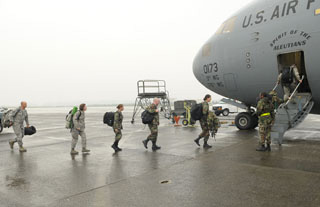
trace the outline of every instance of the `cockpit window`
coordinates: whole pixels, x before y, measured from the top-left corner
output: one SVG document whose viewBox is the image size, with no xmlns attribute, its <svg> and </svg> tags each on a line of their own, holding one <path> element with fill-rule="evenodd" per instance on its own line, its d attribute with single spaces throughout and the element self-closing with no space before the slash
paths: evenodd
<svg viewBox="0 0 320 207">
<path fill-rule="evenodd" d="M 217 31 L 216 34 L 224 34 L 229 33 L 233 31 L 235 25 L 236 17 L 233 17 L 229 19 L 222 24 Z"/>
<path fill-rule="evenodd" d="M 226 24 L 227 23 L 223 23 L 218 29 L 216 32 L 216 34 L 221 34 Z"/>
<path fill-rule="evenodd" d="M 208 43 L 204 45 L 202 49 L 202 56 L 206 57 L 209 56 L 210 56 L 211 50 L 211 43 Z"/>
</svg>

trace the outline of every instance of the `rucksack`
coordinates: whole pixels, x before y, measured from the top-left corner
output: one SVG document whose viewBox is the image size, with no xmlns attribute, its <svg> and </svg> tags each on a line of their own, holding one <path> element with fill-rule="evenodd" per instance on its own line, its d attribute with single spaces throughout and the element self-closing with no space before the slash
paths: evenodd
<svg viewBox="0 0 320 207">
<path fill-rule="evenodd" d="M 191 118 L 196 121 L 201 119 L 203 115 L 203 110 L 202 103 L 198 104 L 197 104 L 192 107 L 191 112 Z"/>
<path fill-rule="evenodd" d="M 109 125 L 107 126 L 113 127 L 114 122 L 114 118 L 115 114 L 114 112 L 106 112 L 104 115 L 103 119 L 103 123 Z"/>
<path fill-rule="evenodd" d="M 152 123 L 154 119 L 154 115 L 149 112 L 146 110 L 144 112 L 143 111 L 141 115 L 142 123 L 145 124 L 150 124 Z"/>
<path fill-rule="evenodd" d="M 13 110 L 7 110 L 7 111 L 3 113 L 1 120 L 1 125 L 2 123 L 3 128 L 8 128 L 12 126 L 11 122 L 10 117 L 13 112 Z M 20 108 L 13 116 L 14 117 L 20 112 Z"/>
<path fill-rule="evenodd" d="M 291 67 L 285 66 L 287 67 L 284 67 L 282 71 L 281 82 L 283 84 L 292 84 L 293 82 L 293 71 Z"/>
<path fill-rule="evenodd" d="M 69 112 L 66 116 L 66 126 L 65 124 L 66 129 L 72 129 L 74 127 L 73 118 L 73 117 L 78 110 L 77 106 L 76 108 L 75 106 L 73 109 L 69 111 Z M 81 114 L 80 114 L 78 118 L 79 118 Z"/>
<path fill-rule="evenodd" d="M 221 126 L 219 119 L 214 115 L 212 116 L 209 115 L 208 118 L 208 127 L 210 131 L 217 131 Z"/>
</svg>

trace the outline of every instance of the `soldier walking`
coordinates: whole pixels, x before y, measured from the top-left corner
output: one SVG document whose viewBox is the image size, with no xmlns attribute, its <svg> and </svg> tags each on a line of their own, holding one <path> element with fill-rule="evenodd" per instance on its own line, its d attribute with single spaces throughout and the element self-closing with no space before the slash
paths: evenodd
<svg viewBox="0 0 320 207">
<path fill-rule="evenodd" d="M 71 149 L 71 155 L 75 155 L 79 154 L 75 149 L 77 144 L 79 135 L 81 136 L 82 146 L 82 152 L 84 153 L 88 153 L 91 151 L 86 148 L 86 142 L 85 123 L 85 112 L 87 109 L 87 108 L 86 104 L 81 104 L 79 107 L 79 109 L 73 117 L 73 123 L 74 125 L 71 131 L 72 138 Z"/>
<path fill-rule="evenodd" d="M 16 136 L 15 138 L 10 140 L 9 143 L 11 149 L 13 149 L 16 142 L 18 142 L 19 146 L 19 151 L 22 152 L 26 152 L 27 150 L 23 147 L 23 143 L 22 140 L 24 136 L 24 122 L 26 122 L 27 127 L 29 127 L 29 123 L 27 109 L 26 111 L 27 105 L 28 104 L 24 101 L 22 101 L 21 104 L 21 106 L 13 111 L 12 112 L 10 116 L 10 120 L 12 125 L 13 125 L 13 129 Z"/>
<path fill-rule="evenodd" d="M 292 66 L 288 67 L 284 67 L 280 74 L 279 74 L 277 83 L 282 85 L 283 86 L 284 94 L 284 102 L 286 102 L 288 101 L 293 88 L 295 88 L 297 84 L 297 81 L 301 83 L 302 83 L 298 69 L 296 65 L 294 63 Z"/>
<path fill-rule="evenodd" d="M 266 151 L 271 151 L 271 145 L 270 147 L 271 141 L 271 128 L 273 124 L 275 116 L 274 112 L 274 108 L 273 105 L 269 99 L 267 93 L 264 92 L 260 94 L 260 101 L 258 102 L 257 109 L 257 114 L 259 118 L 259 128 L 260 142 L 260 146 L 255 150 L 263 152 Z M 265 147 L 265 142 L 267 143 L 267 147 Z"/>
<path fill-rule="evenodd" d="M 202 118 L 200 119 L 200 123 L 202 131 L 198 137 L 198 138 L 194 140 L 195 143 L 199 146 L 200 146 L 200 142 L 199 144 L 200 139 L 204 138 L 204 143 L 203 148 L 207 148 L 206 149 L 213 147 L 207 143 L 209 139 L 210 134 L 209 130 L 208 121 L 209 108 L 209 104 L 211 101 L 212 100 L 211 95 L 207 94 L 204 98 L 204 102 L 202 104 Z"/>
<path fill-rule="evenodd" d="M 115 141 L 111 147 L 115 150 L 115 154 L 116 153 L 123 150 L 120 148 L 119 148 L 118 144 L 122 137 L 122 133 L 121 131 L 123 128 L 122 121 L 123 123 L 123 117 L 122 112 L 124 109 L 124 108 L 123 104 L 119 104 L 117 107 L 118 110 L 115 112 L 114 117 L 114 121 L 113 128 L 115 135 Z"/>
<path fill-rule="evenodd" d="M 149 141 L 152 141 L 152 150 L 154 151 L 159 150 L 162 148 L 159 146 L 157 146 L 158 129 L 159 123 L 159 111 L 157 108 L 160 102 L 160 99 L 156 98 L 152 101 L 154 102 L 145 110 L 147 111 L 154 116 L 153 120 L 148 126 L 151 132 L 151 133 L 147 138 L 146 140 L 142 141 L 145 148 L 148 149 L 148 147 L 147 146 Z"/>
</svg>

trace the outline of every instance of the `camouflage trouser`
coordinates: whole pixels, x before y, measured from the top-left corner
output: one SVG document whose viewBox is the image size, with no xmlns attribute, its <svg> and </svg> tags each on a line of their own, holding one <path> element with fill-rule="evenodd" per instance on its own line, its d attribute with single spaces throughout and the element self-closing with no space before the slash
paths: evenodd
<svg viewBox="0 0 320 207">
<path fill-rule="evenodd" d="M 79 135 L 81 136 L 82 146 L 84 148 L 86 148 L 86 133 L 84 131 L 80 131 L 76 129 L 72 129 L 71 131 L 72 139 L 71 147 L 73 150 L 76 146 L 78 141 L 78 137 Z"/>
<path fill-rule="evenodd" d="M 261 124 L 260 122 L 259 126 L 260 142 L 261 145 L 264 145 L 266 141 L 268 143 L 266 144 L 271 144 L 271 125 Z"/>
<path fill-rule="evenodd" d="M 22 148 L 23 144 L 22 140 L 24 136 L 24 127 L 20 125 L 13 125 L 13 130 L 16 136 L 16 137 L 10 140 L 10 141 L 17 142 L 18 142 L 19 146 L 21 146 Z"/>
<path fill-rule="evenodd" d="M 118 129 L 116 133 L 116 131 L 114 128 L 115 137 L 115 141 L 120 141 L 122 137 L 122 133 L 121 130 Z"/>
<path fill-rule="evenodd" d="M 202 131 L 199 136 L 200 138 L 204 137 L 204 141 L 207 142 L 209 138 L 210 134 L 209 129 L 207 122 L 200 120 L 200 123 Z"/>
<path fill-rule="evenodd" d="M 148 124 L 149 130 L 150 128 L 151 134 L 146 138 L 149 140 L 153 141 L 157 141 L 158 133 L 158 125 L 154 124 Z"/>
</svg>

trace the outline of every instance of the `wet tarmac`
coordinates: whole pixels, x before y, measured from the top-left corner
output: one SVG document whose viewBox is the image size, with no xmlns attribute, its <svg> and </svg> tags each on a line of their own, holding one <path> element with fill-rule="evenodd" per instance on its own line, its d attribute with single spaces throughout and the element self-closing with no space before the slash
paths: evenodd
<svg viewBox="0 0 320 207">
<path fill-rule="evenodd" d="M 220 129 L 215 141 L 211 138 L 212 149 L 206 150 L 197 147 L 193 141 L 200 132 L 200 127 L 191 128 L 175 127 L 167 120 L 161 120 L 158 142 L 162 149 L 157 152 L 144 149 L 141 142 L 150 132 L 140 123 L 140 119 L 136 118 L 136 124 L 130 124 L 132 110 L 127 110 L 125 114 L 123 137 L 120 143 L 123 151 L 115 155 L 110 147 L 114 139 L 112 128 L 102 124 L 102 114 L 110 109 L 98 108 L 89 108 L 87 115 L 87 126 L 88 147 L 92 152 L 88 155 L 69 156 L 71 137 L 69 132 L 64 127 L 65 114 L 68 108 L 47 108 L 45 109 L 29 109 L 29 117 L 31 124 L 37 127 L 38 131 L 36 135 L 23 138 L 28 153 L 20 154 L 16 145 L 13 151 L 9 148 L 8 139 L 14 136 L 11 129 L 6 129 L 0 136 L 0 206 L 18 207 L 63 206 L 81 206 L 85 207 L 106 206 L 118 207 L 165 206 L 209 207 L 217 206 L 320 206 L 320 116 L 311 115 L 300 127 L 287 133 L 285 143 L 280 147 L 273 143 L 271 153 L 263 153 L 255 151 L 258 141 L 258 134 L 256 130 L 250 131 L 239 131 L 234 127 L 227 124 Z M 81 149 L 80 139 L 77 148 Z M 232 121 L 232 116 L 225 120 Z"/>
</svg>

